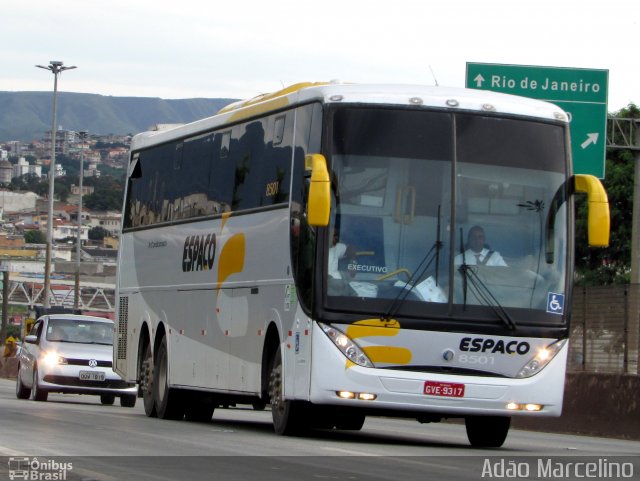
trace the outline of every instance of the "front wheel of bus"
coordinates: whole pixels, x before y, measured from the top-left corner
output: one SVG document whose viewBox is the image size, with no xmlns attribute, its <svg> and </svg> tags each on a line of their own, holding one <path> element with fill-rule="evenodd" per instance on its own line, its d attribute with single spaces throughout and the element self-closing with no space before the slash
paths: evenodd
<svg viewBox="0 0 640 481">
<path fill-rule="evenodd" d="M 306 425 L 306 421 L 303 415 L 304 405 L 301 403 L 284 399 L 282 378 L 283 374 L 281 353 L 279 348 L 273 358 L 271 365 L 269 380 L 269 395 L 271 407 L 274 430 L 278 435 L 292 435 L 297 434 L 303 431 Z"/>
<path fill-rule="evenodd" d="M 184 414 L 184 407 L 182 403 L 180 391 L 169 387 L 168 376 L 168 370 L 169 360 L 167 344 L 167 338 L 163 337 L 158 350 L 153 372 L 153 389 L 157 414 L 161 419 L 171 419 L 178 420 L 183 418 Z"/>
<path fill-rule="evenodd" d="M 472 416 L 465 418 L 465 423 L 468 440 L 473 447 L 498 447 L 502 446 L 507 436 L 509 430 L 511 418 L 500 416 Z"/>
<path fill-rule="evenodd" d="M 150 344 L 147 345 L 145 349 L 140 371 L 141 372 L 140 381 L 140 385 L 142 393 L 144 408 L 146 416 L 151 417 L 157 417 L 157 414 L 153 389 L 153 358 Z"/>
</svg>

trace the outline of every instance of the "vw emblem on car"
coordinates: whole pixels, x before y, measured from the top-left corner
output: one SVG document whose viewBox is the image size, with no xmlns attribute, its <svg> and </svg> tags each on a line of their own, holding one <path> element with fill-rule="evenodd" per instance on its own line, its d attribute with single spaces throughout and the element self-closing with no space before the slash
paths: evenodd
<svg viewBox="0 0 640 481">
<path fill-rule="evenodd" d="M 94 368 L 98 366 L 97 360 L 93 359 L 92 359 L 88 361 L 88 363 L 89 367 Z"/>
</svg>

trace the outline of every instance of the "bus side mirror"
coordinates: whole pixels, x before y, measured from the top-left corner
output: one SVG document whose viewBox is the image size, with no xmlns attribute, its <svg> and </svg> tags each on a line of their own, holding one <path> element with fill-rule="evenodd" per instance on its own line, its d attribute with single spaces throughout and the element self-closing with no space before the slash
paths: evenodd
<svg viewBox="0 0 640 481">
<path fill-rule="evenodd" d="M 607 247 L 609 244 L 610 222 L 610 214 L 607 194 L 599 179 L 591 175 L 586 175 L 578 174 L 574 176 L 574 186 L 575 192 L 587 193 L 588 207 L 588 244 L 592 247 Z"/>
<path fill-rule="evenodd" d="M 330 191 L 330 182 L 326 159 L 322 154 L 310 154 L 305 157 L 305 166 L 306 170 L 311 170 L 311 175 L 307 206 L 307 220 L 309 225 L 319 227 L 327 226 L 329 222 L 329 218 L 331 202 Z"/>
</svg>

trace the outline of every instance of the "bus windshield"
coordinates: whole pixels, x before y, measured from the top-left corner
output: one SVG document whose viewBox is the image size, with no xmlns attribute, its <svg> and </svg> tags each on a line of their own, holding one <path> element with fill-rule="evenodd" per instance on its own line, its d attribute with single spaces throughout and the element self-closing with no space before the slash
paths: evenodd
<svg viewBox="0 0 640 481">
<path fill-rule="evenodd" d="M 507 324 L 559 324 L 563 322 L 567 255 L 567 208 L 563 194 L 567 176 L 566 133 L 563 125 L 526 119 L 443 111 L 344 107 L 333 111 L 330 138 L 330 161 L 332 188 L 332 208 L 324 259 L 327 308 L 391 316 L 495 320 L 496 316 Z M 555 255 L 544 256 L 551 249 Z"/>
</svg>

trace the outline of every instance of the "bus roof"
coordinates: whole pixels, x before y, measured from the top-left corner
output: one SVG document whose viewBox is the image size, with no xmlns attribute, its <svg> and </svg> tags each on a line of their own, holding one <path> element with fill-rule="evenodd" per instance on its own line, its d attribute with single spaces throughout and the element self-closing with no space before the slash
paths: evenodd
<svg viewBox="0 0 640 481">
<path fill-rule="evenodd" d="M 293 85 L 277 92 L 260 95 L 254 98 L 233 103 L 220 110 L 216 115 L 174 128 L 143 132 L 133 138 L 131 149 L 135 150 L 169 141 L 178 138 L 191 136 L 243 120 L 280 110 L 291 106 L 316 101 L 324 103 L 373 104 L 440 108 L 455 111 L 473 111 L 520 116 L 559 121 L 568 123 L 568 116 L 562 109 L 548 102 L 494 92 L 471 89 L 416 85 L 361 84 L 339 83 L 307 82 Z"/>
</svg>

